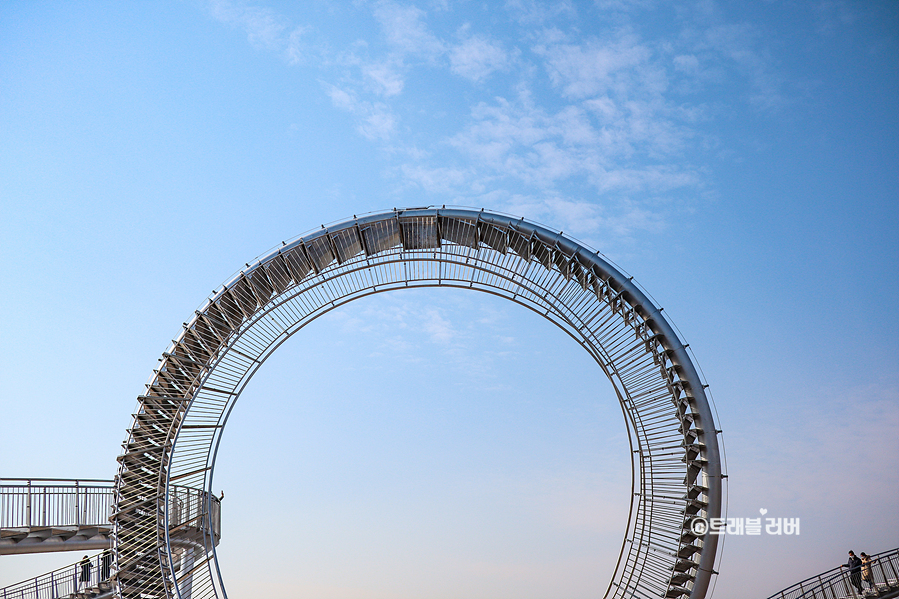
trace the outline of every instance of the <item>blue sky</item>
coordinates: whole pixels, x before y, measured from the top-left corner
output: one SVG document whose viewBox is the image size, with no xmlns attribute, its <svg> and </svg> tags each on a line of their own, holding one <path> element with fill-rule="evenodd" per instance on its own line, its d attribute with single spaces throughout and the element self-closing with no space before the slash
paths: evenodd
<svg viewBox="0 0 899 599">
<path fill-rule="evenodd" d="M 848 549 L 873 552 L 894 548 L 899 538 L 899 316 L 899 6 L 893 2 L 789 1 L 742 2 L 623 0 L 584 2 L 311 2 L 5 3 L 0 12 L 0 301 L 6 315 L 0 326 L 0 476 L 110 478 L 138 394 L 167 343 L 208 294 L 256 255 L 321 224 L 396 206 L 462 205 L 508 212 L 561 230 L 610 256 L 651 293 L 690 343 L 716 400 L 726 450 L 730 515 L 801 517 L 800 536 L 728 537 L 715 597 L 760 597 L 842 562 Z M 596 597 L 605 590 L 623 534 L 630 478 L 625 430 L 610 386 L 572 341 L 530 313 L 479 294 L 423 291 L 370 297 L 320 319 L 276 353 L 241 399 L 226 433 L 215 481 L 226 493 L 221 561 L 230 593 L 247 596 L 262 583 L 270 595 L 329 597 Z M 0 586 L 77 560 L 63 554 L 0 558 Z M 259 582 L 268 561 L 284 567 Z"/>
</svg>

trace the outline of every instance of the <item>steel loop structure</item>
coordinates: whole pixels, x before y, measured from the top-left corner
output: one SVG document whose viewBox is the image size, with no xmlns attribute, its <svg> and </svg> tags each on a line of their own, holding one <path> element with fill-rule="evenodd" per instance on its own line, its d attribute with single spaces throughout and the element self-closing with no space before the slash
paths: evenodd
<svg viewBox="0 0 899 599">
<path fill-rule="evenodd" d="M 124 599 L 175 597 L 200 599 L 226 596 L 215 554 L 215 537 L 207 533 L 199 551 L 180 546 L 170 524 L 180 518 L 176 486 L 201 490 L 208 505 L 196 518 L 214 518 L 212 480 L 218 446 L 230 411 L 254 373 L 282 343 L 320 315 L 356 299 L 376 293 L 416 287 L 447 287 L 476 290 L 506 298 L 541 315 L 578 341 L 612 385 L 622 406 L 632 450 L 633 490 L 630 513 L 617 566 L 605 597 L 705 597 L 713 572 L 718 538 L 691 526 L 695 519 L 720 517 L 722 504 L 722 473 L 716 427 L 704 385 L 681 340 L 654 304 L 632 281 L 601 256 L 568 237 L 522 219 L 476 210 L 423 208 L 395 210 L 346 221 L 286 243 L 245 268 L 207 299 L 164 353 L 142 396 L 119 461 L 113 525 L 117 593 Z M 198 531 L 215 530 L 215 525 L 194 523 Z"/>
</svg>

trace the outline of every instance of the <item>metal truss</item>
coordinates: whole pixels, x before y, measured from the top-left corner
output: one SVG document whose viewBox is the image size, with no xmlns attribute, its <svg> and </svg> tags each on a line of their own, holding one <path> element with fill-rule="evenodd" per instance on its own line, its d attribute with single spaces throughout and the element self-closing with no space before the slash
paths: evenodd
<svg viewBox="0 0 899 599">
<path fill-rule="evenodd" d="M 153 597 L 226 597 L 211 536 L 205 537 L 205 555 L 195 556 L 189 568 L 174 566 L 180 557 L 168 524 L 174 517 L 174 484 L 204 490 L 209 499 L 217 449 L 231 409 L 253 374 L 286 339 L 326 312 L 366 295 L 412 287 L 449 287 L 476 290 L 503 297 L 542 315 L 577 341 L 588 352 L 614 388 L 621 403 L 632 448 L 632 505 L 617 566 L 605 597 L 705 597 L 713 572 L 718 536 L 692 533 L 693 519 L 721 516 L 722 478 L 717 433 L 704 386 L 681 340 L 653 302 L 626 276 L 595 252 L 564 235 L 521 219 L 483 211 L 423 208 L 398 210 L 349 220 L 289 242 L 249 265 L 206 300 L 163 355 L 140 401 L 121 457 L 117 480 L 114 531 L 118 593 L 125 599 Z M 213 515 L 210 498 L 205 515 Z"/>
</svg>

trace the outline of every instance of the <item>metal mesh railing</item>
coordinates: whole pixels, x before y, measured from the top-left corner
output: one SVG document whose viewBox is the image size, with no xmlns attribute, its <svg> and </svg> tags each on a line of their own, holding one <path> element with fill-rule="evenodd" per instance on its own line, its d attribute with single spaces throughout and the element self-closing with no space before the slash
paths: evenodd
<svg viewBox="0 0 899 599">
<path fill-rule="evenodd" d="M 860 568 L 857 572 L 853 573 L 845 566 L 840 566 L 804 580 L 771 596 L 767 599 L 852 599 L 864 597 L 877 597 L 894 591 L 899 592 L 899 548 L 871 556 L 869 564 Z"/>
<path fill-rule="evenodd" d="M 79 479 L 75 480 L 35 478 L 29 479 L 18 479 L 2 478 L 0 482 L 0 528 L 64 527 L 73 526 L 108 526 L 114 499 L 114 483 L 110 480 Z"/>
<path fill-rule="evenodd" d="M 114 502 L 114 481 L 89 479 L 1 478 L 0 483 L 0 529 L 84 526 L 109 526 Z M 210 518 L 209 527 L 216 538 L 220 537 L 220 501 L 200 489 L 175 485 L 170 488 L 170 500 L 172 507 L 170 526 L 192 526 L 205 529 L 206 500 L 210 499 Z"/>
<path fill-rule="evenodd" d="M 73 596 L 77 593 L 93 589 L 100 594 L 111 589 L 110 579 L 112 572 L 112 552 L 107 550 L 92 557 L 25 581 L 0 590 L 0 599 L 52 599 Z"/>
<path fill-rule="evenodd" d="M 28 528 L 28 505 L 32 507 L 32 527 L 65 527 L 74 525 L 75 520 L 81 519 L 81 526 L 110 526 L 109 519 L 112 507 L 113 481 L 42 479 L 0 479 L 11 484 L 0 485 L 0 505 L 3 509 L 1 522 L 3 528 Z M 115 573 L 113 551 L 107 550 L 94 557 L 1 589 L 0 599 L 52 599 L 69 596 L 90 589 L 104 594 L 112 588 L 111 578 Z M 192 555 L 198 550 L 202 553 L 203 540 L 208 537 L 217 542 L 221 535 L 221 504 L 219 499 L 202 490 L 183 486 L 172 486 L 168 492 L 171 506 L 170 535 L 179 545 L 179 554 Z M 46 515 L 38 515 L 37 506 L 47 506 Z"/>
<path fill-rule="evenodd" d="M 221 504 L 220 499 L 199 489 L 181 486 L 172 486 L 169 490 L 170 517 L 169 522 L 171 534 L 178 536 L 177 530 L 197 530 L 210 533 L 217 542 L 221 535 Z"/>
</svg>

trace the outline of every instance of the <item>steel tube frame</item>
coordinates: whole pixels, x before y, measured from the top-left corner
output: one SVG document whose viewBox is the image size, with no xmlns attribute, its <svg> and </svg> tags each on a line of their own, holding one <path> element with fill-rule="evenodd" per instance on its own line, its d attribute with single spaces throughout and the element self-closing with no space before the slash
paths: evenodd
<svg viewBox="0 0 899 599">
<path fill-rule="evenodd" d="M 641 289 L 603 257 L 570 238 L 528 221 L 481 210 L 421 208 L 391 211 L 345 221 L 286 243 L 244 268 L 209 297 L 167 349 L 141 397 L 122 455 L 117 480 L 114 536 L 119 597 L 133 599 L 148 594 L 182 597 L 170 532 L 173 484 L 205 490 L 204 518 L 211 519 L 211 490 L 216 456 L 225 424 L 243 389 L 267 357 L 314 318 L 363 296 L 405 288 L 447 287 L 471 289 L 498 295 L 535 311 L 570 335 L 592 356 L 615 389 L 624 415 L 632 451 L 632 497 L 630 515 L 616 569 L 605 597 L 705 597 L 714 568 L 718 537 L 691 535 L 690 524 L 696 518 L 720 517 L 722 504 L 721 460 L 714 420 L 702 380 L 673 327 Z M 206 555 L 197 554 L 190 576 L 190 598 L 226 597 L 212 537 L 205 537 Z"/>
</svg>

